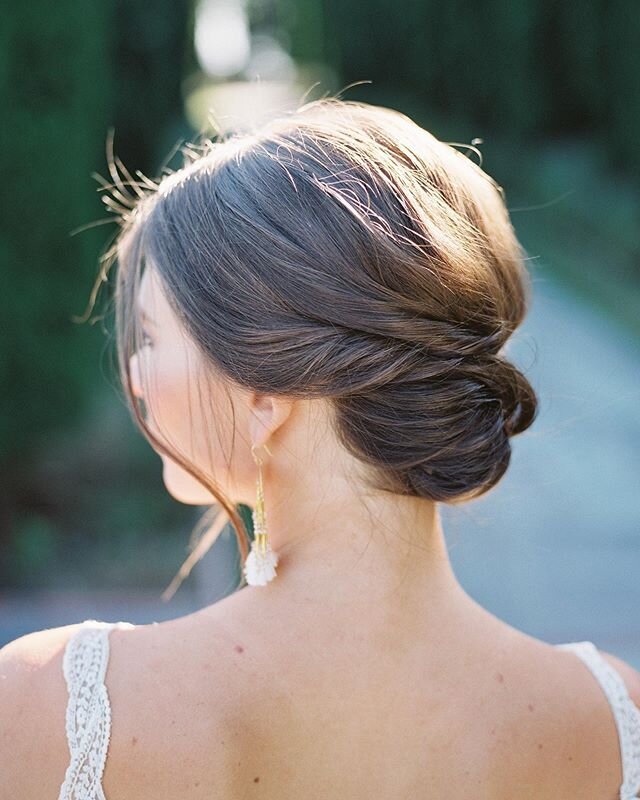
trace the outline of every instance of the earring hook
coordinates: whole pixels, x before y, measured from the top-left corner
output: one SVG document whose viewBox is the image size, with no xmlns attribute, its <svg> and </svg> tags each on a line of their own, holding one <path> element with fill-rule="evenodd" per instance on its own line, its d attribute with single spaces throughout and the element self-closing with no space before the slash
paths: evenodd
<svg viewBox="0 0 640 800">
<path fill-rule="evenodd" d="M 256 454 L 256 445 L 251 445 L 251 449 L 254 460 L 258 463 L 262 463 L 262 460 L 260 456 Z M 273 457 L 273 454 L 268 447 L 265 442 L 262 446 L 269 455 Z"/>
</svg>

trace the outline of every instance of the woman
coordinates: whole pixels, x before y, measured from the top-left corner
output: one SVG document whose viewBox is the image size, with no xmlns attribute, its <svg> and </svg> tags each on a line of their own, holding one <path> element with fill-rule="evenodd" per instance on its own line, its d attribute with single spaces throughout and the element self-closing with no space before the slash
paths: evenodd
<svg viewBox="0 0 640 800">
<path fill-rule="evenodd" d="M 500 189 L 473 161 L 394 110 L 333 98 L 312 102 L 251 132 L 188 150 L 185 166 L 156 184 L 143 179 L 132 201 L 119 177 L 112 204 L 121 214 L 122 231 L 106 262 L 117 261 L 116 314 L 121 375 L 135 419 L 163 460 L 163 481 L 173 497 L 184 503 L 222 508 L 208 541 L 231 519 L 243 559 L 242 589 L 192 615 L 160 624 L 103 623 L 95 620 L 18 640 L 4 650 L 4 671 L 22 698 L 31 663 L 30 691 L 48 699 L 50 715 L 46 776 L 29 777 L 5 755 L 5 797 L 43 797 L 55 787 L 61 798 L 341 798 L 485 798 L 489 800 L 630 800 L 640 792 L 640 674 L 588 642 L 551 645 L 516 630 L 478 605 L 457 582 L 448 559 L 438 505 L 471 500 L 494 487 L 510 464 L 510 438 L 528 429 L 537 414 L 536 396 L 526 377 L 501 352 L 526 313 L 530 289 L 523 250 L 514 233 Z M 250 553 L 238 503 L 253 506 L 256 535 Z M 64 708 L 70 757 L 64 758 L 61 718 Z M 14 712 L 10 735 L 25 738 Z"/>
</svg>

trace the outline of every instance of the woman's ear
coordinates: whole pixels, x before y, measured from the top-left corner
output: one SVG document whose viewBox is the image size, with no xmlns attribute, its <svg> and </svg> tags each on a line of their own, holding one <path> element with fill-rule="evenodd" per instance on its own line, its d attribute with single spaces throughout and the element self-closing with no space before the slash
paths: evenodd
<svg viewBox="0 0 640 800">
<path fill-rule="evenodd" d="M 265 444 L 289 417 L 295 401 L 279 396 L 252 392 L 249 398 L 251 416 L 250 423 L 250 441 L 252 446 L 259 447 Z"/>
</svg>

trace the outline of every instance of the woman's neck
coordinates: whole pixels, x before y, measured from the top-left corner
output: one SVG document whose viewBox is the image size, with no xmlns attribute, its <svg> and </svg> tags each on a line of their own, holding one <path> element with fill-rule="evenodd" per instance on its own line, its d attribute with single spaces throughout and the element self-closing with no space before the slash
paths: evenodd
<svg viewBox="0 0 640 800">
<path fill-rule="evenodd" d="M 299 479 L 295 482 L 279 481 L 278 486 L 296 486 L 293 490 L 278 492 L 267 482 L 265 486 L 265 502 L 269 540 L 279 559 L 276 576 L 267 586 L 249 587 L 243 591 L 260 592 L 262 598 L 281 599 L 287 603 L 302 603 L 335 610 L 396 606 L 399 612 L 420 609 L 422 615 L 444 603 L 450 611 L 456 600 L 470 600 L 456 579 L 449 560 L 437 504 L 420 498 L 362 491 L 351 481 L 343 480 L 334 472 L 311 484 Z"/>
</svg>

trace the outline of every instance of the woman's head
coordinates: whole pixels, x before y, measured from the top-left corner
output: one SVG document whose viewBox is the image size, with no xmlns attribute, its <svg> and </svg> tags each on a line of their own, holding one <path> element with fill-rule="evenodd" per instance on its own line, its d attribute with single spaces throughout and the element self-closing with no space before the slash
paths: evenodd
<svg viewBox="0 0 640 800">
<path fill-rule="evenodd" d="M 536 395 L 526 378 L 499 353 L 526 313 L 530 288 L 524 252 L 513 231 L 500 187 L 468 157 L 437 139 L 398 111 L 334 98 L 315 101 L 254 131 L 186 150 L 185 166 L 156 184 L 146 181 L 122 220 L 122 232 L 111 254 L 119 263 L 116 297 L 121 372 L 138 423 L 160 452 L 165 445 L 165 482 L 176 498 L 204 505 L 218 499 L 236 526 L 242 552 L 247 554 L 234 504 L 247 501 L 243 475 L 253 468 L 250 445 L 286 436 L 299 403 L 319 407 L 341 452 L 358 465 L 364 488 L 455 504 L 486 492 L 498 482 L 511 460 L 509 437 L 525 430 L 536 417 Z M 156 317 L 157 346 L 150 323 L 151 350 L 140 346 L 139 308 Z M 147 430 L 135 399 L 144 400 L 154 430 Z"/>
</svg>

